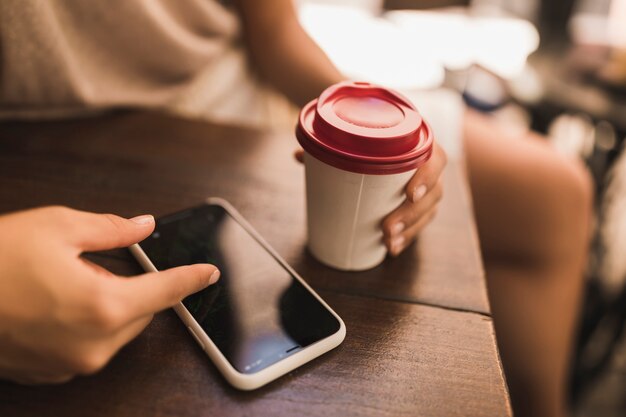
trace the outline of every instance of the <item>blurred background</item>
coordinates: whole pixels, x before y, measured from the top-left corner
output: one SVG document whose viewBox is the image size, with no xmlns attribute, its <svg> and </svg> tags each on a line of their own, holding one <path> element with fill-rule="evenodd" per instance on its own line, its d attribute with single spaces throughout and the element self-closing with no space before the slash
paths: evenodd
<svg viewBox="0 0 626 417">
<path fill-rule="evenodd" d="M 371 81 L 418 94 L 424 90 L 443 88 L 457 92 L 470 107 L 493 115 L 508 128 L 523 132 L 531 128 L 543 133 L 556 149 L 569 157 L 583 159 L 594 176 L 596 187 L 596 224 L 584 303 L 575 355 L 571 368 L 571 400 L 577 416 L 626 416 L 626 337 L 624 331 L 626 316 L 626 154 L 623 150 L 626 136 L 626 0 L 298 0 L 300 18 L 305 28 L 343 72 L 351 78 Z"/>
</svg>

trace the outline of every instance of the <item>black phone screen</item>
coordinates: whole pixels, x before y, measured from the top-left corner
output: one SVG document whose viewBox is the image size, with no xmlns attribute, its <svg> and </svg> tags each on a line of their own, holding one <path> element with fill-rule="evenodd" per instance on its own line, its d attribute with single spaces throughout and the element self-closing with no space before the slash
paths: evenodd
<svg viewBox="0 0 626 417">
<path fill-rule="evenodd" d="M 157 219 L 155 232 L 139 245 L 158 270 L 195 263 L 212 263 L 220 269 L 221 277 L 217 283 L 184 299 L 184 305 L 235 369 L 242 373 L 255 373 L 311 344 L 330 336 L 339 330 L 340 324 L 333 314 L 324 306 L 242 226 L 221 205 L 204 205 Z"/>
</svg>

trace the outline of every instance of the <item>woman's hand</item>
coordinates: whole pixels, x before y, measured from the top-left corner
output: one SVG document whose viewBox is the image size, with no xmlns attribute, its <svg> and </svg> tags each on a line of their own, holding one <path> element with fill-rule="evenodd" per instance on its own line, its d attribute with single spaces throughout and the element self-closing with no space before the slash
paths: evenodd
<svg viewBox="0 0 626 417">
<path fill-rule="evenodd" d="M 418 234 L 434 217 L 437 210 L 437 206 L 443 195 L 443 188 L 440 178 L 447 161 L 446 154 L 439 145 L 434 144 L 432 155 L 428 162 L 418 169 L 406 186 L 406 193 L 407 199 L 396 209 L 385 218 L 382 224 L 384 242 L 392 256 L 397 256 L 416 238 Z M 297 150 L 294 157 L 299 161 L 303 162 L 303 150 Z"/>
<path fill-rule="evenodd" d="M 102 368 L 121 347 L 131 340 L 147 326 L 154 313 L 172 306 L 188 295 L 198 291 L 215 282 L 220 272 L 212 265 L 191 265 L 130 278 L 117 276 L 82 258 L 80 253 L 128 246 L 142 240 L 151 234 L 154 228 L 154 218 L 148 214 L 128 220 L 111 214 L 94 214 L 61 207 L 47 207 L 0 216 L 0 377 L 24 383 L 54 383 L 66 381 L 79 374 L 91 374 Z"/>
<path fill-rule="evenodd" d="M 392 256 L 397 256 L 416 238 L 419 233 L 435 216 L 438 204 L 443 194 L 442 182 L 440 178 L 447 161 L 446 154 L 439 145 L 434 144 L 432 156 L 425 165 L 419 168 L 406 186 L 406 200 L 395 210 L 385 218 L 382 225 L 385 244 Z"/>
</svg>

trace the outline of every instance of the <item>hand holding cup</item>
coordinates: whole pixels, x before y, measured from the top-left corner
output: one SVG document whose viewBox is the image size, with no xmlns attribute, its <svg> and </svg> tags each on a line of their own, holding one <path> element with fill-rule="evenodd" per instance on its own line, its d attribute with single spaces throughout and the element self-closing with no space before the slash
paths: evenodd
<svg viewBox="0 0 626 417">
<path fill-rule="evenodd" d="M 398 256 L 418 235 L 421 230 L 435 217 L 438 205 L 443 195 L 443 188 L 441 178 L 442 173 L 447 161 L 446 154 L 438 144 L 434 144 L 433 154 L 427 163 L 416 171 L 406 187 L 406 200 L 384 219 L 382 226 L 384 235 L 384 242 L 391 256 Z"/>
<path fill-rule="evenodd" d="M 424 227 L 430 223 L 436 215 L 438 206 L 443 196 L 443 188 L 441 176 L 447 162 L 447 157 L 444 150 L 436 143 L 431 158 L 421 169 L 416 171 L 406 187 L 406 200 L 385 218 L 382 225 L 384 243 L 388 250 L 390 255 L 397 256 L 415 240 Z M 295 159 L 302 163 L 304 155 L 303 150 L 299 149 L 294 153 Z"/>
<path fill-rule="evenodd" d="M 431 127 L 409 100 L 396 91 L 364 82 L 342 82 L 330 87 L 302 109 L 296 129 L 296 136 L 304 151 L 302 157 L 306 173 L 308 247 L 312 255 L 326 265 L 343 270 L 365 270 L 380 264 L 388 252 L 396 256 L 414 239 L 417 234 L 434 216 L 436 205 L 442 194 L 439 178 L 446 161 L 445 154 L 435 143 Z"/>
</svg>

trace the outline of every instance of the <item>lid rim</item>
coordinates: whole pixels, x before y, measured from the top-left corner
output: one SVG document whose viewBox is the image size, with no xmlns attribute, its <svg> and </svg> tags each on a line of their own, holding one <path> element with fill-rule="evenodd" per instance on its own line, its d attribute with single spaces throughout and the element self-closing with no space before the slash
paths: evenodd
<svg viewBox="0 0 626 417">
<path fill-rule="evenodd" d="M 367 83 L 356 84 L 352 82 L 342 82 L 326 89 L 319 97 L 306 104 L 300 112 L 295 132 L 298 142 L 307 152 L 320 161 L 339 169 L 366 174 L 387 174 L 412 170 L 424 164 L 431 157 L 434 140 L 432 129 L 428 123 L 420 114 L 413 104 L 400 93 Z M 391 104 L 399 108 L 404 117 L 398 124 L 379 128 L 353 124 L 332 112 L 333 105 L 338 98 L 351 96 L 350 92 L 362 98 L 377 98 L 376 92 Z M 359 114 L 360 109 L 357 105 L 354 110 Z M 366 100 L 363 105 L 367 109 L 368 104 Z"/>
<path fill-rule="evenodd" d="M 336 152 L 331 148 L 322 148 L 315 142 L 309 141 L 310 137 L 308 132 L 304 131 L 298 125 L 296 128 L 296 138 L 305 151 L 320 161 L 335 168 L 357 173 L 373 175 L 379 175 L 400 173 L 410 171 L 420 167 L 429 160 L 433 150 L 432 146 L 425 146 L 423 150 L 407 158 L 391 160 L 387 157 L 365 157 L 357 155 L 350 157 Z M 362 158 L 377 158 L 374 160 Z M 434 141 L 430 140 L 431 145 Z"/>
<path fill-rule="evenodd" d="M 373 156 L 363 155 L 346 151 L 339 150 L 328 145 L 319 139 L 315 133 L 303 129 L 299 126 L 296 127 L 296 135 L 300 132 L 308 138 L 313 140 L 312 144 L 330 153 L 340 155 L 347 159 L 366 161 L 386 163 L 397 161 L 399 162 L 416 158 L 425 153 L 429 152 L 432 142 L 432 137 L 430 125 L 424 121 L 423 128 L 429 132 L 425 135 L 426 139 L 419 141 L 417 146 L 413 148 L 408 152 L 394 156 Z M 303 141 L 299 140 L 302 146 Z M 310 142 L 305 142 L 308 146 Z"/>
</svg>

